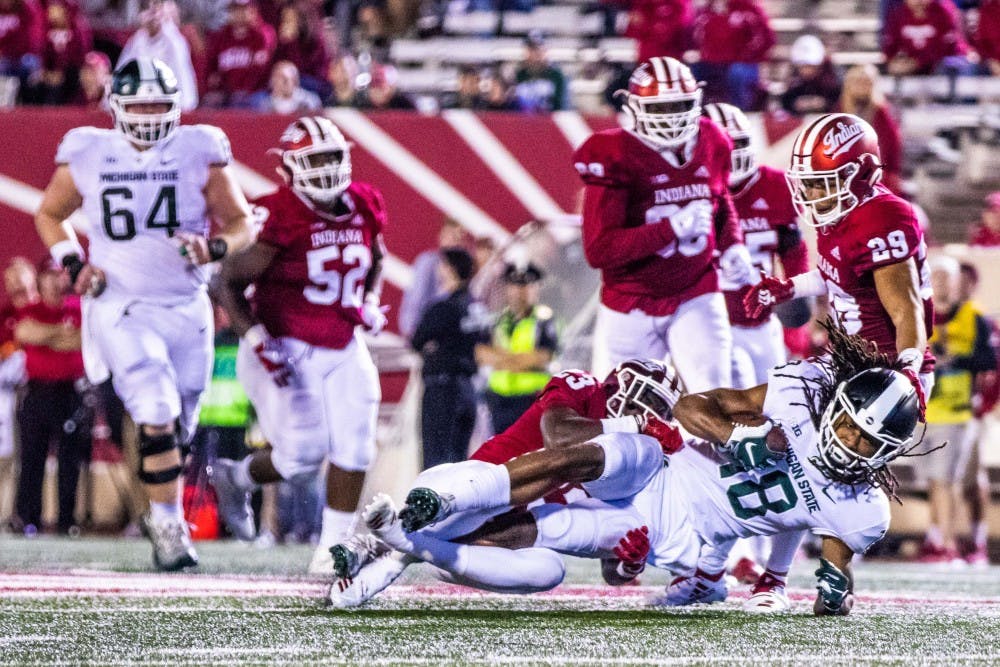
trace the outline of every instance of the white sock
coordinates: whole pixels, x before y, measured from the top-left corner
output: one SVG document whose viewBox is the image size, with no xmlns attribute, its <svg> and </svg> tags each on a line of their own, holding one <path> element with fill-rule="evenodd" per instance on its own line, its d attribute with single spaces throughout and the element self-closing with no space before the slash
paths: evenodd
<svg viewBox="0 0 1000 667">
<path fill-rule="evenodd" d="M 455 576 L 457 583 L 499 592 L 520 593 L 548 590 L 561 582 L 565 574 L 565 567 L 561 557 L 550 549 L 530 548 L 512 550 L 498 547 L 458 544 L 437 539 L 418 532 L 407 534 L 413 548 L 410 554 Z"/>
<path fill-rule="evenodd" d="M 166 520 L 173 519 L 182 518 L 183 514 L 180 499 L 170 502 L 150 502 L 150 514 L 154 523 L 158 523 Z"/>
<path fill-rule="evenodd" d="M 771 539 L 771 552 L 767 562 L 767 570 L 773 573 L 788 573 L 800 543 L 806 531 L 795 531 L 773 535 Z"/>
<path fill-rule="evenodd" d="M 705 544 L 700 551 L 698 562 L 698 569 L 708 574 L 715 574 L 724 571 L 726 567 L 727 560 L 735 544 L 736 540 L 731 540 L 717 545 L 711 545 Z"/>
<path fill-rule="evenodd" d="M 449 466 L 448 475 L 435 481 L 433 490 L 441 494 L 453 496 L 451 503 L 453 514 L 462 511 L 494 509 L 510 505 L 510 476 L 505 466 L 470 460 Z"/>
<path fill-rule="evenodd" d="M 931 524 L 927 530 L 925 541 L 927 544 L 933 547 L 943 547 L 943 537 L 940 529 L 937 525 Z"/>
<path fill-rule="evenodd" d="M 987 545 L 987 535 L 988 537 L 987 525 L 985 521 L 979 521 L 974 524 L 972 534 L 974 546 L 978 549 L 985 549 Z"/>
<path fill-rule="evenodd" d="M 356 513 L 340 511 L 329 507 L 324 507 L 322 513 L 322 524 L 319 542 L 319 547 L 329 547 L 341 542 L 353 534 L 356 521 Z"/>
<path fill-rule="evenodd" d="M 234 469 L 234 476 L 233 480 L 239 488 L 248 491 L 253 491 L 259 488 L 259 484 L 253 479 L 250 470 L 250 465 L 252 460 L 252 456 L 247 456 L 238 462 Z"/>
</svg>

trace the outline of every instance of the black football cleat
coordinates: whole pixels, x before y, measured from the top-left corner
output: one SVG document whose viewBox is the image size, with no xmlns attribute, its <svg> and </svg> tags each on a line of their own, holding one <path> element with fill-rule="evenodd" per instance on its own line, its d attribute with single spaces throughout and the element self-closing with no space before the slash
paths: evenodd
<svg viewBox="0 0 1000 667">
<path fill-rule="evenodd" d="M 403 528 L 407 532 L 413 532 L 442 520 L 450 514 L 450 498 L 443 496 L 432 489 L 423 487 L 418 487 L 411 490 L 407 495 L 404 506 L 400 511 L 398 516 Z"/>
</svg>

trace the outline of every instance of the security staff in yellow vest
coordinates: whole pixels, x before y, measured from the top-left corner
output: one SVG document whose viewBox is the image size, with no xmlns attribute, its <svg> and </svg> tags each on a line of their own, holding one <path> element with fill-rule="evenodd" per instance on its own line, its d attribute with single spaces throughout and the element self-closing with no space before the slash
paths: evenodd
<svg viewBox="0 0 1000 667">
<path fill-rule="evenodd" d="M 491 343 L 476 345 L 476 357 L 479 365 L 491 368 L 485 395 L 494 433 L 501 433 L 513 424 L 527 409 L 552 376 L 547 369 L 559 344 L 553 314 L 550 308 L 538 303 L 538 285 L 544 274 L 535 264 L 509 264 L 505 267 L 503 275 L 506 308 L 500 313 L 492 331 Z"/>
<path fill-rule="evenodd" d="M 947 441 L 947 446 L 930 452 L 925 459 L 917 459 L 918 472 L 928 483 L 931 519 L 921 556 L 923 562 L 949 562 L 959 560 L 954 530 L 959 514 L 956 504 L 969 458 L 971 442 L 965 436 L 966 426 L 973 417 L 972 404 L 974 374 L 996 368 L 996 358 L 990 344 L 990 325 L 973 301 L 961 300 L 959 263 L 951 257 L 939 256 L 931 259 L 931 283 L 935 308 L 935 322 L 929 342 L 936 357 L 935 382 L 926 410 L 927 429 L 923 439 L 929 450 Z"/>
</svg>

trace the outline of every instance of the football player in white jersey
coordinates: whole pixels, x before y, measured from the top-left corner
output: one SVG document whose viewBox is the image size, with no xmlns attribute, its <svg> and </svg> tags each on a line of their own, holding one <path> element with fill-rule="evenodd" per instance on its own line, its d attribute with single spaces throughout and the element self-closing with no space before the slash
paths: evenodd
<svg viewBox="0 0 1000 667">
<path fill-rule="evenodd" d="M 140 429 L 138 475 L 150 498 L 150 512 L 144 519 L 157 569 L 174 570 L 198 564 L 181 507 L 182 448 L 196 427 L 199 400 L 212 371 L 213 315 L 206 289 L 207 264 L 247 245 L 251 241 L 250 209 L 228 165 L 232 159 L 229 142 L 220 129 L 205 125 L 180 126 L 179 90 L 173 73 L 161 61 L 140 58 L 124 63 L 114 74 L 108 98 L 115 129 L 83 127 L 68 131 L 56 153 L 56 168 L 35 218 L 37 231 L 56 261 L 66 268 L 76 291 L 84 296 L 83 356 L 89 378 L 96 383 L 111 375 L 116 391 Z M 66 221 L 77 208 L 82 208 L 90 250 L 86 254 Z M 217 221 L 217 232 L 210 237 L 210 219 Z"/>
<path fill-rule="evenodd" d="M 719 389 L 680 398 L 673 415 L 692 437 L 685 448 L 669 456 L 667 465 L 641 456 L 629 467 L 611 452 L 643 449 L 643 435 L 614 434 L 616 442 L 589 443 L 529 454 L 491 470 L 454 468 L 432 488 L 412 489 L 403 510 L 397 514 L 389 497 L 379 495 L 366 511 L 366 519 L 375 537 L 410 557 L 429 562 L 451 574 L 451 580 L 482 587 L 465 566 L 474 550 L 507 547 L 520 559 L 535 558 L 540 574 L 522 587 L 537 590 L 559 584 L 562 572 L 547 551 L 599 558 L 624 557 L 620 574 L 634 576 L 646 563 L 680 573 L 694 568 L 702 545 L 807 528 L 823 538 L 814 612 L 818 614 L 849 614 L 854 602 L 850 563 L 853 553 L 862 553 L 883 536 L 889 525 L 889 500 L 897 484 L 886 464 L 912 450 L 919 409 L 916 391 L 903 374 L 890 368 L 891 360 L 877 353 L 864 341 L 835 330 L 830 357 L 795 363 L 771 370 L 768 383 L 746 390 Z M 434 535 L 434 524 L 464 511 L 481 511 L 493 505 L 516 504 L 541 494 L 565 480 L 598 482 L 592 498 L 568 505 L 544 505 L 464 535 Z M 514 582 L 488 583 L 491 589 L 516 590 Z M 350 585 L 365 585 L 365 567 Z M 498 553 L 495 570 L 507 565 Z M 755 426 L 741 425 L 753 418 L 762 422 Z M 630 477 L 618 474 L 631 466 Z M 636 482 L 646 484 L 634 492 Z"/>
</svg>

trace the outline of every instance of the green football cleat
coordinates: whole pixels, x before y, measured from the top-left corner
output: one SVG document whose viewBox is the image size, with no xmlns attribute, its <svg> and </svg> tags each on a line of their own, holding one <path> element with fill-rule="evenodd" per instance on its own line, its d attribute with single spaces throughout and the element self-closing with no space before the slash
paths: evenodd
<svg viewBox="0 0 1000 667">
<path fill-rule="evenodd" d="M 407 532 L 413 532 L 442 520 L 450 514 L 450 503 L 448 498 L 429 488 L 418 487 L 411 490 L 407 495 L 404 507 L 399 511 L 399 516 L 403 529 Z"/>
</svg>

